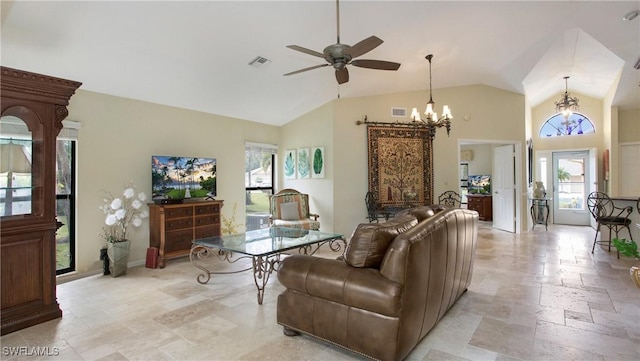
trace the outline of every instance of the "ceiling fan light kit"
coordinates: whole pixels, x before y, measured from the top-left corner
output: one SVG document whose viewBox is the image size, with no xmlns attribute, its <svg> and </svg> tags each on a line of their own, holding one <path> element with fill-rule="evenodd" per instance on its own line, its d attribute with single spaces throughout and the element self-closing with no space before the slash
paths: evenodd
<svg viewBox="0 0 640 361">
<path fill-rule="evenodd" d="M 331 65 L 335 70 L 335 76 L 339 85 L 349 81 L 349 74 L 347 65 L 350 65 L 365 68 L 383 70 L 398 70 L 401 64 L 387 61 L 362 59 L 355 60 L 353 59 L 365 54 L 382 44 L 384 41 L 375 36 L 371 36 L 352 46 L 340 43 L 339 0 L 336 0 L 337 36 L 337 42 L 324 48 L 322 53 L 296 45 L 288 45 L 287 48 L 325 59 L 327 64 L 316 65 L 284 74 L 284 76 L 287 76 Z"/>
</svg>

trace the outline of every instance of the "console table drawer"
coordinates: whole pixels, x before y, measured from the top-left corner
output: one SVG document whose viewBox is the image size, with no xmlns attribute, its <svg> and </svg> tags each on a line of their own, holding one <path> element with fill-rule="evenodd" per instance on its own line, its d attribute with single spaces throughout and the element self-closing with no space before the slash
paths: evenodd
<svg viewBox="0 0 640 361">
<path fill-rule="evenodd" d="M 220 223 L 219 216 L 220 215 L 209 215 L 207 216 L 200 216 L 195 218 L 195 225 L 196 227 L 218 223 Z"/>
<path fill-rule="evenodd" d="M 193 215 L 193 207 L 180 207 L 178 208 L 166 208 L 164 214 L 165 212 L 165 218 L 168 219 L 190 217 Z"/>
<path fill-rule="evenodd" d="M 175 231 L 171 232 L 167 232 L 166 235 L 165 252 L 172 252 L 182 250 L 186 250 L 190 249 L 193 238 L 193 229 L 186 229 L 184 230 Z"/>
<path fill-rule="evenodd" d="M 197 216 L 207 214 L 211 214 L 218 213 L 220 212 L 220 208 L 218 204 L 210 204 L 212 205 L 199 206 L 195 207 L 195 215 Z"/>
<path fill-rule="evenodd" d="M 189 229 L 193 227 L 193 219 L 191 218 L 179 218 L 177 219 L 167 219 L 165 222 L 165 231 L 171 231 L 173 230 L 189 228 Z"/>
</svg>

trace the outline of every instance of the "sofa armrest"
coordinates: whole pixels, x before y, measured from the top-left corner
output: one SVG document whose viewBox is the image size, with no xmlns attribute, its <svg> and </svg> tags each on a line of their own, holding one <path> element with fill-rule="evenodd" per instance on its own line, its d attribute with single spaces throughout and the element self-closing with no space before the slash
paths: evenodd
<svg viewBox="0 0 640 361">
<path fill-rule="evenodd" d="M 358 268 L 350 266 L 342 260 L 330 259 L 304 255 L 292 255 L 283 260 L 277 274 L 280 283 L 288 289 L 345 305 L 389 316 L 399 316 L 401 302 L 402 286 L 381 276 L 378 269 L 370 268 Z"/>
</svg>

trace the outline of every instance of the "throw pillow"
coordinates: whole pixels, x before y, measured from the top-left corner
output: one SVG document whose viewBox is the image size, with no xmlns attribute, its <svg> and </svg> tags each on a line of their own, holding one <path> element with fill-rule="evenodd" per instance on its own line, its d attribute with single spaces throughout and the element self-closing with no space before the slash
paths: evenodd
<svg viewBox="0 0 640 361">
<path fill-rule="evenodd" d="M 281 203 L 280 206 L 280 218 L 283 220 L 300 220 L 299 211 L 299 203 L 297 202 L 287 202 L 285 203 Z"/>
<path fill-rule="evenodd" d="M 350 266 L 363 268 L 366 267 L 379 268 L 389 246 L 396 236 L 418 224 L 416 217 L 410 214 L 405 214 L 394 218 L 384 223 L 368 224 L 359 224 L 352 236 L 345 256 L 345 260 Z"/>
</svg>

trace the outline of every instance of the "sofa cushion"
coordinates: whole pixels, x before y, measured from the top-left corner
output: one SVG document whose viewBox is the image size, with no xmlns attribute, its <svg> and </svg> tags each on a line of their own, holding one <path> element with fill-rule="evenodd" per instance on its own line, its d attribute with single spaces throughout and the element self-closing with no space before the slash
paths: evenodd
<svg viewBox="0 0 640 361">
<path fill-rule="evenodd" d="M 281 203 L 280 206 L 280 218 L 283 220 L 290 220 L 288 221 L 296 220 L 300 220 L 299 206 L 299 202 L 287 202 L 285 203 Z"/>
<path fill-rule="evenodd" d="M 362 224 L 358 225 L 351 238 L 345 256 L 345 261 L 350 265 L 354 267 L 379 267 L 390 244 L 397 235 L 415 226 L 418 222 L 415 216 L 409 214 L 405 214 L 394 218 L 384 223 L 368 224 Z"/>
</svg>

